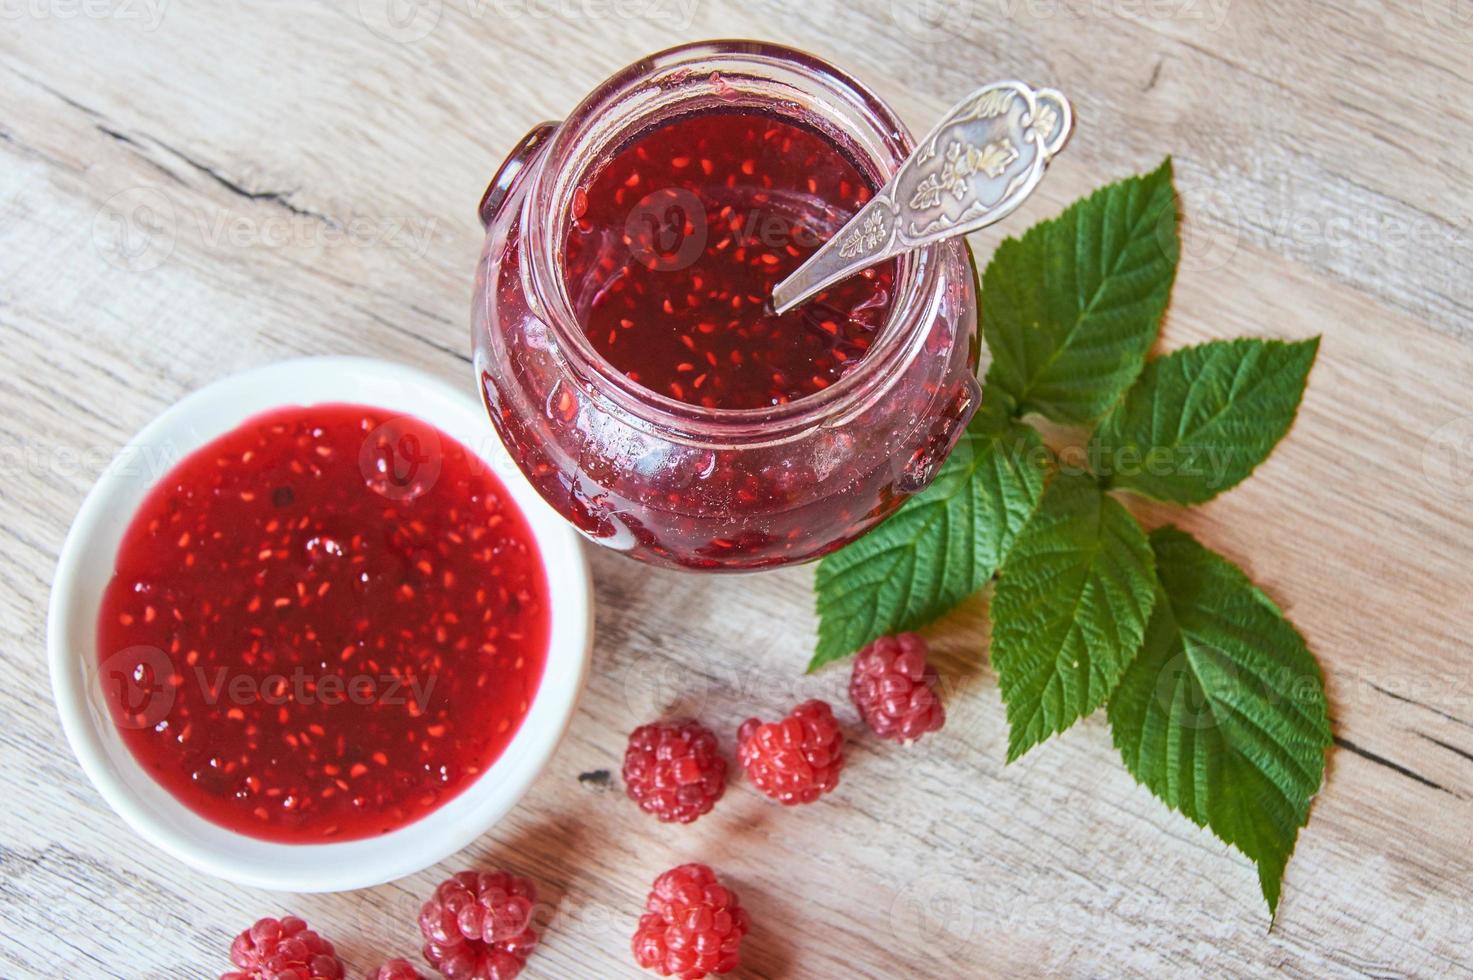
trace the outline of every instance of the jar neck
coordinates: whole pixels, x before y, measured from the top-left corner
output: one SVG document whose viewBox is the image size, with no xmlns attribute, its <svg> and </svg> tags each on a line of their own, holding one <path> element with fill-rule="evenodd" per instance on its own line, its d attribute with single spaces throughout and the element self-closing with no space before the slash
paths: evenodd
<svg viewBox="0 0 1473 980">
<path fill-rule="evenodd" d="M 748 107 L 785 117 L 820 131 L 841 148 L 878 189 L 899 168 L 914 146 L 910 133 L 887 105 L 858 82 L 815 57 L 785 47 L 745 41 L 722 41 L 681 46 L 650 56 L 616 74 L 587 97 L 559 127 L 537 168 L 521 213 L 525 285 L 573 373 L 621 409 L 672 438 L 718 446 L 776 441 L 847 419 L 871 404 L 916 356 L 942 299 L 934 248 L 902 255 L 897 270 L 895 301 L 873 347 L 855 369 L 824 390 L 783 405 L 749 409 L 711 409 L 666 397 L 627 378 L 594 349 L 576 318 L 563 273 L 564 245 L 574 194 L 586 177 L 635 136 L 677 116 L 711 109 Z"/>
</svg>

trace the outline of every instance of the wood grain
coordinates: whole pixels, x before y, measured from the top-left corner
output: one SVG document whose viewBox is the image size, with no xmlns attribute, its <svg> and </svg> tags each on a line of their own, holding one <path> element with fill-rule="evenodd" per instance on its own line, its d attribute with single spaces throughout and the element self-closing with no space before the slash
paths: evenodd
<svg viewBox="0 0 1473 980">
<path fill-rule="evenodd" d="M 205 977 L 219 974 L 230 936 L 256 917 L 294 909 L 338 941 L 357 976 L 391 952 L 413 953 L 417 903 L 451 866 L 507 864 L 543 883 L 547 937 L 527 977 L 635 977 L 626 942 L 649 880 L 678 860 L 705 859 L 732 877 L 756 920 L 743 976 L 812 978 L 1142 973 L 1441 976 L 1473 973 L 1473 393 L 1473 153 L 1473 16 L 1462 0 L 1273 4 L 1252 0 L 742 0 L 428 0 L 396 29 L 382 0 L 306 4 L 23 1 L 5 5 L 0 47 L 0 457 L 0 702 L 1 706 L 0 975 L 7 977 Z M 479 238 L 473 206 L 501 155 L 533 121 L 560 116 L 606 74 L 645 53 L 685 39 L 759 36 L 811 49 L 854 71 L 922 129 L 960 93 L 995 76 L 1055 85 L 1075 97 L 1080 128 L 1033 202 L 1006 227 L 976 238 L 979 253 L 1102 182 L 1175 158 L 1188 242 L 1162 346 L 1244 334 L 1325 338 L 1297 427 L 1250 482 L 1198 511 L 1137 507 L 1148 523 L 1178 522 L 1243 565 L 1291 613 L 1326 670 L 1338 747 L 1270 931 L 1249 862 L 1160 806 L 1122 770 L 1099 717 L 1004 768 L 1004 717 L 987 660 L 983 599 L 933 627 L 950 699 L 948 729 L 917 752 L 857 741 L 842 786 L 825 805 L 782 812 L 739 783 L 713 815 L 680 832 L 658 830 L 622 798 L 616 770 L 625 732 L 657 712 L 685 703 L 728 734 L 747 715 L 800 696 L 842 697 L 843 669 L 802 677 L 814 641 L 809 568 L 718 581 L 646 570 L 607 553 L 594 556 L 599 605 L 595 673 L 576 723 L 543 779 L 510 818 L 446 866 L 364 893 L 298 897 L 220 886 L 138 843 L 81 776 L 57 725 L 44 662 L 44 610 L 59 545 L 87 487 L 126 438 L 185 392 L 241 368 L 301 354 L 352 352 L 394 358 L 467 384 L 467 302 Z M 117 252 L 117 214 L 133 215 L 137 256 Z"/>
</svg>

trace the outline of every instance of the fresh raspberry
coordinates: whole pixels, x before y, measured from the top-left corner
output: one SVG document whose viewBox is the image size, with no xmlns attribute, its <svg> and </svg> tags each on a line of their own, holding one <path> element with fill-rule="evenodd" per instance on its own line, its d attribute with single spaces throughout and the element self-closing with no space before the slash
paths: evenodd
<svg viewBox="0 0 1473 980">
<path fill-rule="evenodd" d="M 263 918 L 237 936 L 231 946 L 230 959 L 240 970 L 223 974 L 220 980 L 341 980 L 344 975 L 343 965 L 337 957 L 333 945 L 307 926 L 304 920 L 293 916 L 287 916 L 281 919 Z"/>
<path fill-rule="evenodd" d="M 941 728 L 945 720 L 945 710 L 935 690 L 939 675 L 926 664 L 928 649 L 925 639 L 913 633 L 905 633 L 898 636 L 881 637 L 861 650 L 855 657 L 850 687 L 850 697 L 867 725 L 879 738 L 901 742 L 910 742 Z"/>
<path fill-rule="evenodd" d="M 463 871 L 442 882 L 420 911 L 419 924 L 426 942 L 424 957 L 450 980 L 511 980 L 518 975 L 537 942 L 537 935 L 530 926 L 536 891 L 532 881 L 503 872 L 483 872 Z"/>
<path fill-rule="evenodd" d="M 427 980 L 416 968 L 406 960 L 401 958 L 396 958 L 385 963 L 370 975 L 367 980 Z"/>
<path fill-rule="evenodd" d="M 751 924 L 747 911 L 741 907 L 736 894 L 720 884 L 710 867 L 693 862 L 670 870 L 657 877 L 632 941 L 633 956 L 641 967 L 684 980 L 699 980 L 711 974 L 724 974 L 736 969 L 740 961 L 740 945 Z"/>
<path fill-rule="evenodd" d="M 754 717 L 743 723 L 739 730 L 739 759 L 749 778 L 762 792 L 786 805 L 812 802 L 836 786 L 843 763 L 843 736 L 828 704 L 820 700 L 810 700 L 798 706 L 790 715 L 776 723 L 763 723 Z"/>
<path fill-rule="evenodd" d="M 694 719 L 651 724 L 640 727 L 631 734 L 623 763 L 623 775 L 628 795 L 645 811 L 665 822 L 689 823 L 709 811 L 724 793 L 727 762 L 719 753 L 716 736 Z"/>
</svg>

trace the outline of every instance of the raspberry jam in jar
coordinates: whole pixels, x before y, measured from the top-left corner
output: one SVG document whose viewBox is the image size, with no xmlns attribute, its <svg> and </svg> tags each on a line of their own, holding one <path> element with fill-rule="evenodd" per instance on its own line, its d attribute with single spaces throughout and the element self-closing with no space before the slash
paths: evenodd
<svg viewBox="0 0 1473 980">
<path fill-rule="evenodd" d="M 148 495 L 125 533 L 101 606 L 98 637 L 102 694 L 123 740 L 142 768 L 185 805 L 207 819 L 250 836 L 285 843 L 327 843 L 385 834 L 430 813 L 465 789 L 502 754 L 520 727 L 541 680 L 550 629 L 545 572 L 530 528 L 502 485 L 472 453 L 425 423 L 362 406 L 322 405 L 278 410 L 249 420 L 184 459 Z"/>
<path fill-rule="evenodd" d="M 675 48 L 635 64 L 596 89 L 563 123 L 535 128 L 501 168 L 481 204 L 488 235 L 477 278 L 473 330 L 476 368 L 488 413 L 514 458 L 542 495 L 591 539 L 644 561 L 697 570 L 734 571 L 809 561 L 852 541 L 929 483 L 979 402 L 975 283 L 964 245 L 952 240 L 868 268 L 781 317 L 771 311 L 770 291 L 843 226 L 902 163 L 913 146 L 906 128 L 879 99 L 836 69 L 801 52 L 764 44 L 724 42 Z"/>
<path fill-rule="evenodd" d="M 716 110 L 674 120 L 627 145 L 575 194 L 573 220 L 565 244 L 565 284 L 578 320 L 597 353 L 632 380 L 653 391 L 709 409 L 745 409 L 783 405 L 825 389 L 862 363 L 891 309 L 896 263 L 888 261 L 834 286 L 799 309 L 777 317 L 767 306 L 772 290 L 873 195 L 873 187 L 837 144 L 813 129 L 756 109 Z"/>
</svg>

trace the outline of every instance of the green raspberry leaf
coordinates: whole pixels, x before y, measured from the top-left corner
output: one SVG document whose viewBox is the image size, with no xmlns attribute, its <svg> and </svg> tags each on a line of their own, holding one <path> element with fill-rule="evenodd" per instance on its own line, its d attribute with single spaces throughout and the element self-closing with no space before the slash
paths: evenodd
<svg viewBox="0 0 1473 980">
<path fill-rule="evenodd" d="M 1145 534 L 1130 514 L 1087 476 L 1059 475 L 1050 485 L 1033 520 L 1024 528 L 1000 572 L 991 608 L 993 624 L 992 655 L 1010 727 L 1009 762 L 1105 702 L 1140 646 L 1155 597 L 1152 554 Z"/>
<path fill-rule="evenodd" d="M 1287 432 L 1296 414 L 1320 341 L 1316 338 L 1297 343 L 1249 339 L 1210 343 L 1173 352 L 1150 362 L 1137 383 L 1106 418 L 1093 436 L 1089 456 L 1112 487 L 1130 490 L 1159 500 L 1188 504 L 1204 502 L 1244 480 Z"/>
<path fill-rule="evenodd" d="M 1325 752 L 1332 741 L 1322 676 L 1303 639 L 1274 603 L 1234 565 L 1173 526 L 1150 535 L 1161 593 L 1140 653 L 1109 700 L 1108 715 L 1115 743 L 1131 773 L 1162 800 L 1257 863 L 1262 891 L 1272 913 L 1276 910 L 1285 865 L 1324 776 Z"/>
<path fill-rule="evenodd" d="M 1169 157 L 1156 171 L 1105 186 L 1051 220 L 1033 226 L 1019 239 L 1009 239 L 1000 245 L 983 274 L 982 328 L 994 359 L 986 379 L 1008 393 L 1023 412 L 1036 412 L 1060 423 L 1085 424 L 1100 418 L 1137 377 L 1157 336 L 1178 263 L 1179 244 L 1171 162 Z"/>
<path fill-rule="evenodd" d="M 818 648 L 810 664 L 810 671 L 850 654 L 879 636 L 914 629 L 943 615 L 988 583 L 1042 497 L 1048 456 L 1036 431 L 1009 419 L 987 399 L 929 488 L 907 501 L 893 516 L 863 537 L 820 562 L 816 578 L 817 610 L 820 618 Z"/>
</svg>

